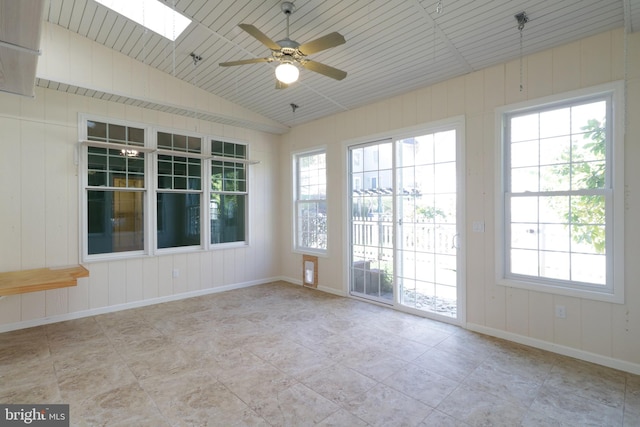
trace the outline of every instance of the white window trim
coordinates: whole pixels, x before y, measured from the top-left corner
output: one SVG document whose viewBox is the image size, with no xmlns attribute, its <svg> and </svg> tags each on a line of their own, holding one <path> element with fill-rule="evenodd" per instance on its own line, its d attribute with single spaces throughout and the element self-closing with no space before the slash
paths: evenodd
<svg viewBox="0 0 640 427">
<path fill-rule="evenodd" d="M 237 248 L 245 248 L 251 246 L 251 229 L 250 214 L 252 207 L 252 189 L 253 183 L 251 166 L 260 162 L 250 158 L 251 144 L 246 141 L 210 134 L 200 134 L 181 129 L 169 128 L 155 125 L 91 114 L 78 113 L 78 141 L 74 155 L 74 161 L 78 169 L 78 209 L 79 227 L 78 240 L 82 262 L 87 263 L 126 259 L 139 258 L 176 253 L 189 253 Z M 145 216 L 143 250 L 116 252 L 100 254 L 88 254 L 88 233 L 86 232 L 88 224 L 87 199 L 87 170 L 88 146 L 119 149 L 125 146 L 121 145 L 88 140 L 87 129 L 87 120 L 144 129 L 145 135 L 145 145 L 135 148 L 145 155 L 145 183 L 143 201 Z M 209 218 L 210 182 L 204 178 L 210 177 L 211 160 L 238 162 L 246 165 L 245 171 L 247 180 L 245 220 L 245 241 L 211 244 L 209 219 L 201 222 L 202 244 L 175 248 L 157 248 L 157 214 L 156 209 L 157 181 L 157 154 L 173 155 L 183 157 L 202 158 L 202 175 L 203 179 L 201 192 L 202 196 L 201 211 L 202 218 Z M 161 149 L 157 149 L 157 131 L 183 135 L 201 137 L 203 146 L 201 154 Z M 245 145 L 246 159 L 223 158 L 211 155 L 211 144 L 213 140 Z M 179 190 L 174 192 L 184 192 Z"/>
<path fill-rule="evenodd" d="M 299 181 L 298 170 L 298 160 L 300 156 L 311 155 L 325 153 L 325 163 L 328 170 L 327 153 L 327 146 L 320 146 L 311 149 L 296 151 L 291 153 L 293 183 L 292 202 L 293 209 L 292 234 L 292 252 L 300 254 L 316 255 L 322 257 L 327 257 L 329 253 L 330 244 L 328 236 L 328 232 L 330 224 L 330 219 L 327 213 L 327 245 L 326 249 L 320 249 L 301 247 L 298 243 L 298 220 L 297 215 L 298 201 L 298 185 Z M 324 201 L 327 207 L 327 212 L 329 209 L 328 194 Z M 326 176 L 328 181 L 328 173 L 325 171 Z"/>
<path fill-rule="evenodd" d="M 153 180 L 151 184 L 153 197 L 153 214 L 150 219 L 152 231 L 152 253 L 158 255 L 193 252 L 200 251 L 207 247 L 204 240 L 207 236 L 208 227 L 208 221 L 201 221 L 200 227 L 201 239 L 201 243 L 196 245 L 162 248 L 158 248 L 158 240 L 157 221 L 158 217 L 157 206 L 157 199 L 158 193 L 173 193 L 192 194 L 196 193 L 200 194 L 201 200 L 200 212 L 201 218 L 205 218 L 205 216 L 208 211 L 205 205 L 205 197 L 208 197 L 207 190 L 209 183 L 205 181 L 205 168 L 207 163 L 206 159 L 210 157 L 210 136 L 203 134 L 163 127 L 152 127 L 152 133 L 149 138 L 153 147 L 156 147 L 151 157 L 153 174 L 152 176 Z M 201 159 L 201 190 L 185 190 L 163 189 L 158 188 L 158 155 L 163 155 L 177 157 L 185 157 Z M 197 153 L 182 151 L 176 151 L 163 148 L 157 148 L 157 136 L 158 132 L 169 133 L 169 134 L 201 138 L 201 152 Z"/>
<path fill-rule="evenodd" d="M 624 82 L 614 82 L 592 87 L 504 106 L 495 109 L 496 150 L 495 155 L 495 254 L 496 262 L 495 269 L 496 281 L 498 285 L 548 293 L 553 294 L 621 304 L 624 303 L 624 176 L 624 143 L 625 121 Z M 505 193 L 504 189 L 505 177 L 505 149 L 504 144 L 506 123 L 505 114 L 533 108 L 541 108 L 564 102 L 569 103 L 577 100 L 601 95 L 612 95 L 612 114 L 613 118 L 610 129 L 612 141 L 610 148 L 611 158 L 610 174 L 612 182 L 610 187 L 613 194 L 612 218 L 607 217 L 607 222 L 613 220 L 613 243 L 607 249 L 607 264 L 610 269 L 606 279 L 611 282 L 607 289 L 599 290 L 587 287 L 583 289 L 568 287 L 549 279 L 546 283 L 535 281 L 519 280 L 505 277 L 506 235 Z"/>
<path fill-rule="evenodd" d="M 88 147 L 92 146 L 108 148 L 111 144 L 88 140 L 87 127 L 87 121 L 95 121 L 117 125 L 144 129 L 145 138 L 145 145 L 138 150 L 145 155 L 145 186 L 143 191 L 143 206 L 145 215 L 150 211 L 152 203 L 150 195 L 153 191 L 153 184 L 146 178 L 152 174 L 152 154 L 153 149 L 150 145 L 151 126 L 140 123 L 115 119 L 103 116 L 79 113 L 78 118 L 78 146 L 77 144 L 79 179 L 79 202 L 78 206 L 80 222 L 79 243 L 81 250 L 81 260 L 86 263 L 148 256 L 152 251 L 152 244 L 153 240 L 151 224 L 147 221 L 143 221 L 143 229 L 144 237 L 142 250 L 105 253 L 101 254 L 88 254 L 88 235 L 87 230 L 88 224 L 87 193 L 88 183 L 87 179 L 88 161 Z M 120 148 L 125 147 L 123 144 Z"/>
<path fill-rule="evenodd" d="M 206 227 L 206 235 L 205 250 L 219 250 L 249 247 L 251 246 L 251 225 L 249 212 L 252 212 L 252 191 L 251 187 L 253 184 L 251 165 L 258 164 L 259 161 L 250 160 L 251 144 L 241 140 L 213 135 L 208 135 L 206 143 L 209 156 L 206 162 L 207 172 L 210 179 L 211 165 L 213 161 L 223 161 L 246 164 L 245 175 L 247 183 L 246 192 L 245 223 L 245 237 L 244 241 L 219 243 L 211 243 L 211 233 L 209 216 L 207 216 Z M 228 143 L 243 145 L 245 146 L 245 159 L 220 156 L 211 154 L 211 144 L 213 140 Z M 210 182 L 207 182 L 205 193 L 206 214 L 209 214 L 209 206 L 211 191 Z"/>
</svg>

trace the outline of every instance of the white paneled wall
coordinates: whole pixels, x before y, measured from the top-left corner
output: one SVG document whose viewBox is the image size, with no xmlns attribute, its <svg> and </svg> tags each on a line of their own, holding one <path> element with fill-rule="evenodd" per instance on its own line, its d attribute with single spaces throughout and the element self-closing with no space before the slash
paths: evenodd
<svg viewBox="0 0 640 427">
<path fill-rule="evenodd" d="M 249 143 L 250 157 L 262 163 L 251 167 L 250 196 L 250 247 L 147 257 L 84 264 L 90 271 L 89 278 L 80 279 L 76 287 L 11 296 L 0 299 L 0 331 L 148 303 L 161 298 L 165 299 L 270 281 L 279 275 L 279 258 L 272 245 L 278 238 L 278 171 L 277 150 L 278 136 L 138 108 L 36 87 L 35 100 L 0 93 L 0 272 L 76 264 L 80 261 L 79 236 L 79 182 L 74 158 L 78 137 L 78 114 L 83 113 L 184 130 L 194 130 L 215 136 L 231 137 Z M 179 277 L 172 277 L 173 269 L 180 269 Z M 100 71 L 105 79 L 110 71 Z"/>
<path fill-rule="evenodd" d="M 291 188 L 291 152 L 321 145 L 327 145 L 330 188 L 343 188 L 347 179 L 342 142 L 464 114 L 466 123 L 466 210 L 467 226 L 466 259 L 467 326 L 473 329 L 640 373 L 640 262 L 640 223 L 640 191 L 637 186 L 640 181 L 640 143 L 640 33 L 628 34 L 626 58 L 624 33 L 622 29 L 602 34 L 523 58 L 523 91 L 520 87 L 520 60 L 482 70 L 401 96 L 296 127 L 284 137 L 281 149 L 282 188 Z M 613 304 L 497 286 L 495 282 L 494 202 L 495 190 L 495 157 L 496 143 L 494 108 L 508 104 L 624 79 L 627 75 L 627 121 L 625 153 L 626 212 L 626 243 L 625 254 L 626 304 Z M 344 295 L 347 286 L 341 274 L 347 267 L 346 254 L 342 254 L 345 232 L 342 228 L 345 198 L 342 190 L 328 193 L 330 250 L 327 257 L 320 259 L 319 288 Z M 299 282 L 301 255 L 291 252 L 292 202 L 285 194 L 281 199 L 283 207 L 282 275 Z M 485 220 L 485 233 L 472 233 L 470 225 L 473 220 Z M 565 305 L 567 312 L 567 319 L 555 318 L 555 305 Z"/>
<path fill-rule="evenodd" d="M 251 167 L 251 247 L 89 263 L 90 278 L 80 279 L 77 287 L 0 298 L 0 330 L 4 330 L 138 304 L 284 277 L 300 282 L 302 257 L 292 252 L 291 152 L 326 145 L 328 165 L 329 254 L 319 259 L 319 286 L 328 292 L 345 293 L 343 271 L 347 268 L 343 244 L 344 185 L 346 177 L 343 141 L 464 114 L 466 126 L 466 219 L 485 221 L 485 233 L 473 233 L 467 225 L 467 318 L 470 328 L 630 370 L 640 371 L 640 223 L 640 202 L 637 185 L 640 180 L 640 91 L 640 33 L 628 35 L 626 56 L 623 30 L 616 30 L 526 57 L 522 62 L 524 90 L 519 90 L 521 61 L 513 61 L 294 128 L 289 134 L 279 136 L 38 88 L 34 100 L 0 93 L 0 272 L 79 262 L 78 179 L 74 156 L 79 112 L 236 138 L 250 143 L 251 157 L 262 163 Z M 497 286 L 495 282 L 494 235 L 495 149 L 494 108 L 511 103 L 622 79 L 627 76 L 627 128 L 625 152 L 626 212 L 626 304 L 610 304 Z M 193 103 L 199 109 L 232 115 L 261 123 L 269 121 L 176 80 L 56 26 L 46 25 L 43 37 L 43 54 L 39 77 L 179 104 Z M 566 306 L 567 319 L 556 319 L 553 311 L 556 304 Z M 177 278 L 172 277 L 173 268 L 181 270 Z"/>
</svg>

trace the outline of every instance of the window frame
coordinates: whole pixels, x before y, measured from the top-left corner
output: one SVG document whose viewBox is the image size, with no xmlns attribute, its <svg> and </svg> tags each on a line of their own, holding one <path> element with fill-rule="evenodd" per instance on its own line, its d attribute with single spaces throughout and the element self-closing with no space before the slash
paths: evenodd
<svg viewBox="0 0 640 427">
<path fill-rule="evenodd" d="M 206 242 L 207 249 L 221 249 L 245 247 L 250 245 L 250 225 L 251 197 L 250 185 L 251 181 L 251 168 L 249 167 L 253 162 L 250 161 L 250 146 L 247 142 L 228 138 L 222 138 L 214 136 L 209 136 L 206 141 L 209 152 L 209 158 L 207 161 L 207 168 L 205 206 L 207 218 L 206 225 L 207 229 Z M 216 193 L 211 188 L 212 168 L 213 162 L 244 164 L 245 182 L 245 191 L 228 192 L 223 190 L 217 193 L 224 195 L 245 195 L 244 220 L 244 240 L 231 242 L 212 243 L 212 234 L 210 217 L 211 213 L 210 205 L 211 199 L 211 195 Z M 214 141 L 221 142 L 225 144 L 244 145 L 245 153 L 243 158 L 226 156 L 214 153 L 212 149 L 212 145 Z"/>
<path fill-rule="evenodd" d="M 292 240 L 293 252 L 297 253 L 324 256 L 328 255 L 329 247 L 329 241 L 328 234 L 329 224 L 327 188 L 328 171 L 327 154 L 327 148 L 324 146 L 308 150 L 299 151 L 292 153 L 293 191 L 293 203 Z M 317 203 L 323 202 L 327 208 L 326 221 L 326 246 L 324 249 L 305 246 L 301 245 L 300 238 L 300 222 L 298 216 L 298 212 L 300 204 Z M 300 160 L 305 157 L 310 157 L 324 153 L 325 159 L 325 199 L 320 199 L 300 200 Z"/>
<path fill-rule="evenodd" d="M 148 179 L 151 169 L 151 154 L 153 150 L 149 145 L 150 128 L 146 125 L 123 120 L 112 119 L 100 116 L 79 114 L 78 119 L 78 129 L 79 139 L 77 152 L 76 164 L 80 164 L 79 171 L 79 214 L 80 222 L 79 245 L 81 249 L 81 257 L 84 262 L 128 258 L 148 255 L 150 250 L 152 237 L 150 225 L 144 218 L 149 214 L 151 202 L 149 194 L 151 184 Z M 142 227 L 143 235 L 143 248 L 139 250 L 124 251 L 89 254 L 89 227 L 88 191 L 104 189 L 104 191 L 116 192 L 120 187 L 102 186 L 90 186 L 88 180 L 89 163 L 88 158 L 90 147 L 125 150 L 131 148 L 137 150 L 143 155 L 144 163 L 144 179 L 145 185 L 141 189 L 124 187 L 119 191 L 138 192 L 143 193 L 143 223 Z M 110 125 L 138 128 L 143 130 L 143 145 L 139 146 L 115 143 L 104 141 L 89 140 L 88 125 L 89 121 L 104 123 Z"/>
<path fill-rule="evenodd" d="M 495 239 L 495 274 L 498 285 L 614 303 L 624 303 L 624 104 L 624 82 L 614 82 L 505 106 L 495 109 L 496 129 L 496 141 L 495 210 L 496 216 Z M 606 211 L 605 221 L 606 243 L 606 286 L 584 284 L 580 282 L 563 281 L 536 276 L 516 275 L 508 272 L 510 248 L 509 233 L 510 223 L 509 204 L 507 200 L 510 194 L 508 178 L 510 165 L 508 145 L 510 141 L 507 134 L 509 117 L 516 114 L 540 112 L 551 109 L 566 107 L 584 102 L 608 99 L 609 114 L 607 126 L 606 167 L 605 187 L 600 191 L 605 195 Z"/>
<path fill-rule="evenodd" d="M 153 127 L 153 145 L 156 147 L 152 157 L 154 167 L 153 172 L 153 187 L 154 199 L 152 204 L 154 210 L 151 217 L 153 234 L 153 244 L 154 252 L 159 254 L 191 252 L 204 249 L 205 228 L 202 220 L 200 220 L 200 240 L 199 244 L 179 246 L 159 247 L 157 202 L 159 193 L 168 194 L 198 194 L 200 198 L 200 205 L 199 214 L 201 219 L 207 211 L 204 202 L 204 195 L 207 191 L 204 187 L 207 174 L 204 169 L 207 159 L 210 157 L 208 153 L 207 144 L 209 137 L 205 135 L 197 133 L 174 129 L 161 127 Z M 175 157 L 180 157 L 200 160 L 200 190 L 186 189 L 172 189 L 162 188 L 158 185 L 160 156 L 171 156 L 175 161 Z M 199 153 L 169 149 L 164 147 L 160 148 L 158 142 L 158 133 L 170 134 L 172 136 L 182 136 L 188 138 L 192 137 L 201 139 L 201 148 Z"/>
<path fill-rule="evenodd" d="M 79 113 L 78 118 L 78 143 L 75 151 L 74 162 L 78 169 L 78 199 L 79 231 L 78 240 L 82 262 L 95 262 L 153 256 L 174 253 L 185 253 L 245 247 L 250 246 L 251 226 L 250 220 L 251 204 L 251 166 L 259 161 L 250 160 L 250 142 L 223 137 L 213 134 L 194 133 L 183 129 L 169 128 L 160 126 L 84 113 Z M 129 145 L 99 141 L 88 141 L 88 124 L 92 121 L 113 125 L 144 129 L 144 144 L 132 147 L 144 155 L 144 187 L 124 191 L 138 191 L 143 193 L 143 250 L 89 254 L 88 209 L 88 190 L 103 187 L 88 187 L 88 176 L 89 166 L 88 147 L 93 146 L 110 149 L 127 149 Z M 158 192 L 185 193 L 185 191 L 160 189 L 158 183 L 158 155 L 201 158 L 201 190 L 185 190 L 189 194 L 196 193 L 200 194 L 200 244 L 194 245 L 158 248 L 157 223 L 157 196 Z M 221 161 L 227 161 L 244 164 L 245 177 L 244 241 L 211 244 L 210 220 L 204 220 L 210 218 L 211 166 L 213 161 L 220 161 L 224 157 L 211 153 L 211 141 L 243 145 L 245 152 L 244 158 L 230 158 Z M 201 138 L 201 153 L 194 153 L 158 148 L 158 132 L 190 137 Z M 105 189 L 116 191 L 121 188 L 104 187 Z"/>
</svg>

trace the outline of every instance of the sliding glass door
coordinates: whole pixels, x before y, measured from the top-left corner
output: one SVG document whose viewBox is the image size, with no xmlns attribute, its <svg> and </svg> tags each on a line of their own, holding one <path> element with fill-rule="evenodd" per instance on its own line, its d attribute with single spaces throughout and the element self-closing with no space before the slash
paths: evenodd
<svg viewBox="0 0 640 427">
<path fill-rule="evenodd" d="M 459 319 L 458 307 L 461 295 L 459 257 L 461 238 L 458 230 L 460 189 L 459 132 L 455 127 L 411 136 L 349 146 L 350 203 L 350 293 L 355 296 L 393 305 L 411 311 L 423 312 L 452 319 Z"/>
</svg>

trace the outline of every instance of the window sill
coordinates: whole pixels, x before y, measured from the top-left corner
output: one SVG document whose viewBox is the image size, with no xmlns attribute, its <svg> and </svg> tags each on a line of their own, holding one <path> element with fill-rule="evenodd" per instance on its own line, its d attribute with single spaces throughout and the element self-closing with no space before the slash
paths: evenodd
<svg viewBox="0 0 640 427">
<path fill-rule="evenodd" d="M 308 249 L 304 249 L 294 248 L 292 252 L 296 254 L 316 256 L 320 258 L 327 258 L 329 257 L 328 252 L 327 250 L 321 251 L 320 250 L 316 251 Z"/>
<path fill-rule="evenodd" d="M 549 283 L 541 283 L 523 280 L 504 278 L 496 280 L 499 286 L 515 288 L 557 295 L 586 299 L 619 304 L 624 304 L 624 293 L 622 289 L 617 293 L 611 293 L 604 289 L 602 291 L 587 289 L 581 289 L 566 287 Z"/>
</svg>

